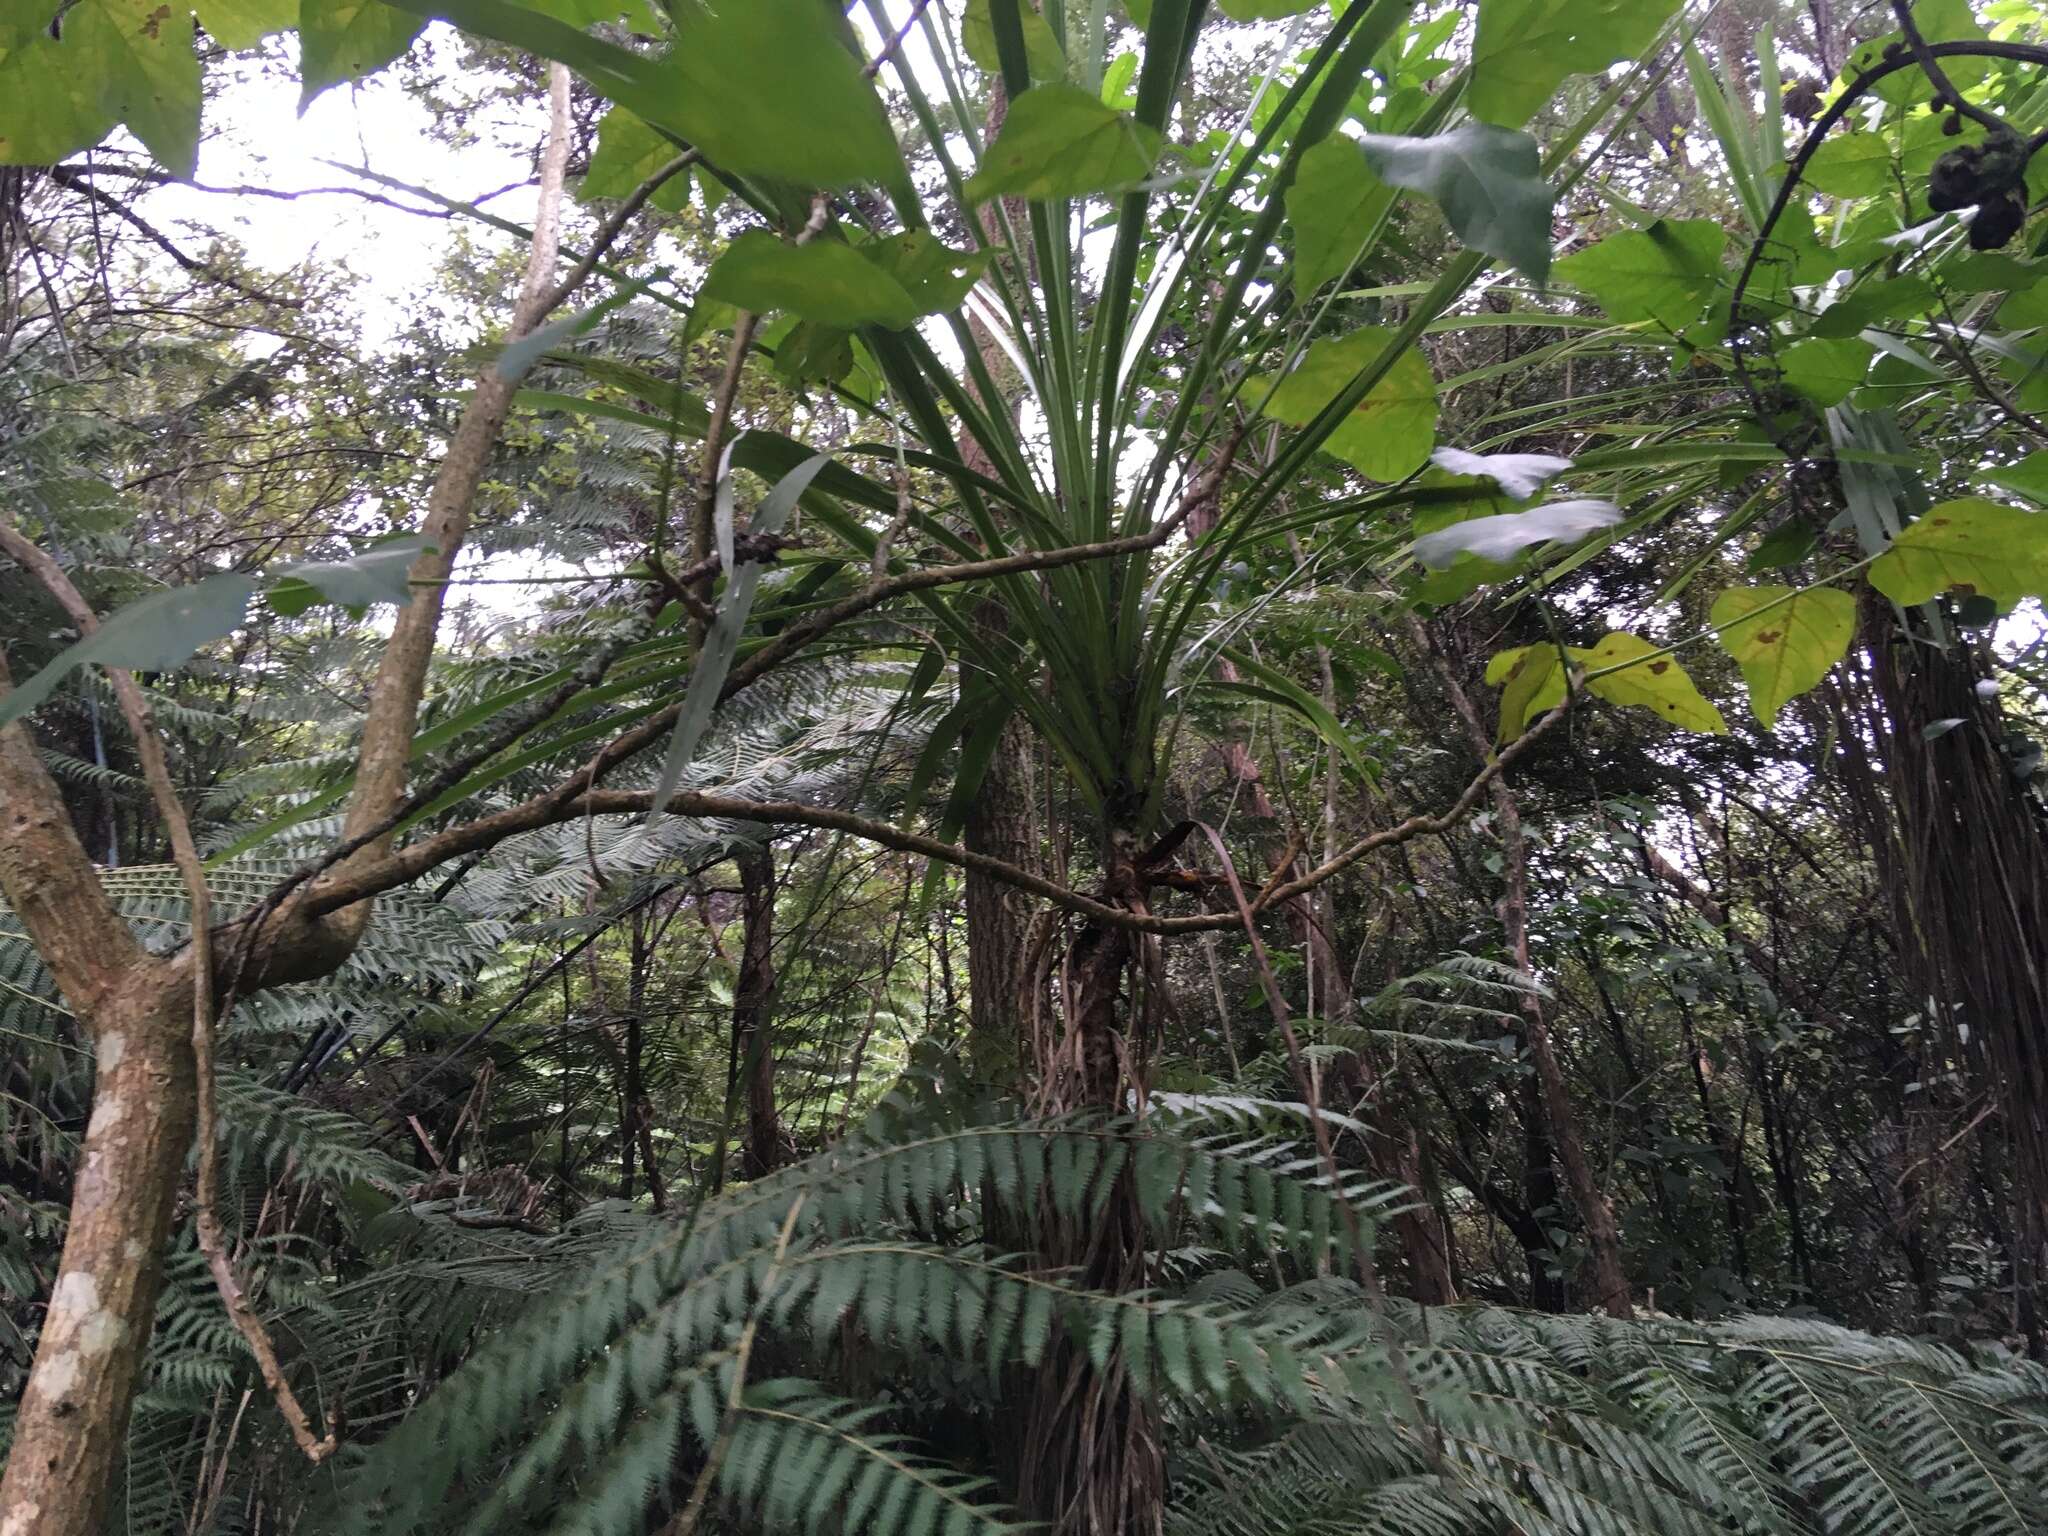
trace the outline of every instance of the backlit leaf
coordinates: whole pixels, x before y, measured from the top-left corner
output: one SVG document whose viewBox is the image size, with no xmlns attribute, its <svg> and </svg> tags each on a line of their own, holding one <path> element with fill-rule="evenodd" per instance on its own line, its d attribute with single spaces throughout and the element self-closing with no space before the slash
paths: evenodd
<svg viewBox="0 0 2048 1536">
<path fill-rule="evenodd" d="M 357 79 L 385 66 L 405 53 L 426 25 L 423 16 L 387 5 L 380 0 L 305 0 L 300 25 L 300 66 L 302 82 L 301 109 L 323 90 L 340 83 Z"/>
<path fill-rule="evenodd" d="M 598 124 L 598 143 L 580 187 L 582 198 L 624 199 L 657 170 L 676 157 L 679 149 L 647 122 L 623 107 L 613 106 Z M 658 208 L 675 213 L 687 205 L 691 184 L 690 178 L 677 174 L 655 191 L 650 200 Z"/>
<path fill-rule="evenodd" d="M 1701 695 L 1684 669 L 1671 656 L 1657 654 L 1659 649 L 1638 636 L 1618 631 L 1605 635 L 1586 657 L 1589 692 L 1615 703 L 1648 708 L 1670 723 L 1704 734 L 1725 734 L 1728 728 L 1718 709 Z M 1624 669 L 1602 676 L 1589 675 L 1628 662 Z"/>
<path fill-rule="evenodd" d="M 1679 333 L 1696 322 L 1718 287 L 1727 235 L 1715 220 L 1666 220 L 1642 230 L 1619 233 L 1557 262 L 1557 275 L 1564 281 L 1594 296 L 1612 319 L 1625 323 L 1653 322 Z"/>
<path fill-rule="evenodd" d="M 1816 686 L 1846 651 L 1856 627 L 1856 601 L 1850 593 L 1828 587 L 1801 591 L 1783 585 L 1727 589 L 1716 598 L 1709 617 L 1719 631 L 1719 640 L 1739 664 L 1749 690 L 1752 709 L 1760 723 L 1769 729 L 1784 703 Z"/>
<path fill-rule="evenodd" d="M 1504 688 L 1500 702 L 1499 739 L 1504 742 L 1520 735 L 1530 722 L 1565 700 L 1567 681 L 1564 660 L 1555 644 L 1543 643 L 1502 651 L 1490 659 L 1485 675 L 1486 682 Z M 1587 652 L 1576 648 L 1565 648 L 1572 665 L 1583 666 Z"/>
<path fill-rule="evenodd" d="M 196 8 L 201 26 L 214 41 L 231 50 L 253 48 L 262 38 L 298 26 L 300 19 L 300 0 L 201 0 Z"/>
<path fill-rule="evenodd" d="M 1030 75 L 1033 81 L 1061 80 L 1066 72 L 1066 57 L 1048 21 L 1028 0 L 1019 0 L 1018 13 L 1025 44 Z M 961 44 L 976 67 L 992 77 L 1000 73 L 1000 64 L 989 0 L 969 0 L 961 25 Z"/>
<path fill-rule="evenodd" d="M 1920 604 L 1947 590 L 1987 596 L 2005 610 L 2025 596 L 2048 594 L 2048 517 L 1984 498 L 1967 498 L 1939 504 L 1908 525 L 1869 569 L 1870 584 L 1904 607 Z"/>
<path fill-rule="evenodd" d="M 1393 190 L 1372 173 L 1355 143 L 1339 134 L 1316 144 L 1302 156 L 1295 180 L 1286 193 L 1285 206 L 1294 234 L 1294 289 L 1303 296 L 1348 270 L 1395 198 Z"/>
<path fill-rule="evenodd" d="M 1126 189 L 1148 176 L 1162 145 L 1159 133 L 1128 114 L 1114 111 L 1092 93 L 1070 85 L 1053 83 L 1033 87 L 1014 100 L 994 142 L 986 147 L 979 168 L 964 188 L 970 203 L 1008 195 L 1036 199 L 1058 199 Z"/>
<path fill-rule="evenodd" d="M 1348 462 L 1366 476 L 1386 483 L 1402 479 L 1425 464 L 1433 447 L 1438 411 L 1435 381 L 1421 352 L 1408 348 L 1322 445 L 1324 450 Z M 1313 343 L 1300 364 L 1281 381 L 1263 407 L 1263 414 L 1291 425 L 1307 425 L 1392 343 L 1392 331 L 1368 328 Z M 1262 389 L 1271 381 L 1262 377 L 1253 387 Z"/>
<path fill-rule="evenodd" d="M 40 25 L 0 55 L 0 163 L 50 163 L 98 142 L 117 124 L 124 124 L 175 176 L 190 177 L 195 171 L 200 115 L 200 64 L 194 50 L 190 11 L 152 0 L 84 0 L 66 12 L 58 39 Z"/>
<path fill-rule="evenodd" d="M 1467 103 L 1476 117 L 1508 128 L 1518 127 L 1545 103 L 1569 75 L 1595 72 L 1643 52 L 1678 8 L 1679 0 L 1481 0 Z"/>
<path fill-rule="evenodd" d="M 715 262 L 701 290 L 703 296 L 752 311 L 786 310 L 812 322 L 848 330 L 871 324 L 901 330 L 919 316 L 957 307 L 988 260 L 984 254 L 953 252 L 929 235 L 917 231 L 859 247 L 823 239 L 798 247 L 759 230 L 741 235 Z"/>
</svg>

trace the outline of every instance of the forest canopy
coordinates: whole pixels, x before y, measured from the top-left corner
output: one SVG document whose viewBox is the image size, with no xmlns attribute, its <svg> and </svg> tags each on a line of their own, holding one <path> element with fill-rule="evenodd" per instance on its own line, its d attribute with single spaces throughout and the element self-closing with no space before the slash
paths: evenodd
<svg viewBox="0 0 2048 1536">
<path fill-rule="evenodd" d="M 2035 1532 L 2048 1488 L 2048 5 L 2007 0 L 7 0 L 0 46 L 0 1535 L 521 1531 L 1128 1535 Z"/>
</svg>

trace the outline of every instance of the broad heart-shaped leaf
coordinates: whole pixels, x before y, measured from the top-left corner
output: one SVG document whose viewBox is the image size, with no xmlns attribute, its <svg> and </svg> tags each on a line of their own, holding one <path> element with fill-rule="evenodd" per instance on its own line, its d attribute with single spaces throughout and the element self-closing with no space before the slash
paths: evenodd
<svg viewBox="0 0 2048 1536">
<path fill-rule="evenodd" d="M 1983 131 L 1974 124 L 1965 124 L 1965 133 L 1953 137 L 1943 133 L 1943 118 L 1927 114 L 1878 130 L 1830 134 L 1808 164 L 1806 180 L 1819 190 L 1844 199 L 1896 194 L 1903 180 L 1907 192 L 1924 197 L 1924 184 L 1936 161 L 1949 150 L 1983 140 Z"/>
<path fill-rule="evenodd" d="M 0 700 L 0 727 L 38 706 L 73 669 L 92 663 L 149 671 L 179 666 L 202 646 L 231 632 L 243 621 L 249 599 L 261 585 L 260 577 L 224 572 L 189 586 L 170 588 L 122 608 L 105 620 L 95 633 L 76 642 Z"/>
<path fill-rule="evenodd" d="M 1011 105 L 995 141 L 986 147 L 979 167 L 964 189 L 970 203 L 1005 196 L 1055 200 L 1121 190 L 1142 181 L 1150 172 L 1162 147 L 1159 133 L 1128 114 L 1115 111 L 1090 92 L 1064 83 L 1047 83 L 1024 92 Z"/>
<path fill-rule="evenodd" d="M 1029 73 L 1033 82 L 1061 80 L 1066 74 L 1066 57 L 1049 23 L 1029 0 L 1019 0 L 1018 12 L 1026 48 Z M 989 0 L 969 0 L 961 25 L 961 44 L 976 67 L 992 77 L 1000 73 L 1000 62 Z"/>
<path fill-rule="evenodd" d="M 1544 454 L 1508 454 L 1484 455 L 1447 446 L 1436 449 L 1431 456 L 1434 465 L 1452 475 L 1491 478 L 1509 498 L 1524 500 L 1534 495 L 1550 480 L 1573 467 L 1573 459 Z"/>
<path fill-rule="evenodd" d="M 1433 446 L 1439 407 L 1434 379 L 1421 352 L 1408 348 L 1321 447 L 1371 478 L 1385 483 L 1402 480 L 1426 462 Z M 1264 405 L 1262 414 L 1290 425 L 1307 425 L 1392 343 L 1393 332 L 1370 327 L 1313 343 L 1299 365 L 1281 380 Z M 1262 391 L 1272 382 L 1269 376 L 1254 381 L 1253 388 Z"/>
<path fill-rule="evenodd" d="M 1852 595 L 1833 588 L 1817 588 L 1803 591 L 1783 585 L 1725 589 L 1716 599 L 1709 615 L 1723 645 L 1739 664 L 1749 689 L 1752 711 L 1767 730 L 1785 702 L 1815 687 L 1846 651 L 1856 626 L 1856 602 Z"/>
<path fill-rule="evenodd" d="M 643 119 L 623 107 L 612 106 L 598 124 L 598 143 L 578 192 L 582 199 L 623 199 L 632 193 L 640 184 L 679 153 L 677 147 Z M 675 213 L 687 205 L 691 184 L 690 178 L 677 174 L 657 190 L 650 199 L 657 208 Z"/>
<path fill-rule="evenodd" d="M 1559 278 L 1594 296 L 1612 319 L 1624 323 L 1654 322 L 1680 333 L 1698 319 L 1720 281 L 1726 234 L 1715 220 L 1659 220 L 1646 229 L 1615 234 L 1556 263 Z"/>
<path fill-rule="evenodd" d="M 1587 499 L 1557 501 L 1528 511 L 1481 517 L 1458 522 L 1418 538 L 1412 547 L 1417 560 L 1430 569 L 1445 569 L 1460 553 L 1469 553 L 1487 561 L 1504 561 L 1528 546 L 1545 542 L 1574 539 L 1621 521 L 1622 511 L 1610 502 Z"/>
<path fill-rule="evenodd" d="M 1503 687 L 1500 711 L 1500 739 L 1506 741 L 1521 733 L 1533 719 L 1564 700 L 1567 682 L 1565 664 L 1589 674 L 1623 663 L 1637 662 L 1605 676 L 1588 676 L 1588 691 L 1613 703 L 1648 708 L 1675 725 L 1707 734 L 1725 734 L 1727 727 L 1717 708 L 1700 694 L 1683 668 L 1649 642 L 1626 632 L 1609 632 L 1594 648 L 1566 647 L 1562 659 L 1555 644 L 1545 643 L 1510 649 L 1491 657 L 1485 676 L 1489 683 Z"/>
<path fill-rule="evenodd" d="M 1608 634 L 1588 653 L 1585 664 L 1589 675 L 1611 666 L 1634 663 L 1605 676 L 1589 676 L 1587 687 L 1595 695 L 1616 703 L 1647 708 L 1673 724 L 1704 734 L 1725 734 L 1728 728 L 1718 709 L 1700 694 L 1685 670 L 1671 656 L 1658 654 L 1659 648 L 1637 636 L 1617 630 Z"/>
<path fill-rule="evenodd" d="M 1786 385 L 1823 408 L 1837 405 L 1862 384 L 1877 350 L 1871 344 L 1854 337 L 1834 339 L 1812 337 L 1783 348 L 1776 356 Z"/>
<path fill-rule="evenodd" d="M 1293 287 L 1297 296 L 1305 297 L 1324 283 L 1347 272 L 1394 201 L 1395 192 L 1373 174 L 1353 141 L 1339 134 L 1318 143 L 1302 154 L 1295 180 L 1284 195 L 1287 215 L 1294 232 Z"/>
<path fill-rule="evenodd" d="M 433 548 L 422 535 L 406 535 L 374 544 L 346 560 L 301 563 L 283 568 L 266 598 L 272 608 L 285 616 L 294 616 L 324 600 L 356 612 L 378 603 L 408 604 L 414 595 L 408 577 L 414 560 Z"/>
<path fill-rule="evenodd" d="M 2048 517 L 1984 498 L 1965 498 L 1936 505 L 1905 528 L 1867 573 L 1872 586 L 1901 606 L 1913 606 L 1951 589 L 1992 598 L 2002 612 L 2024 597 L 2048 595 Z"/>
<path fill-rule="evenodd" d="M 300 0 L 200 0 L 196 7 L 199 21 L 209 37 L 227 49 L 237 51 L 252 48 L 264 37 L 293 28 L 300 22 Z"/>
<path fill-rule="evenodd" d="M 787 244 L 762 230 L 744 233 L 715 261 L 700 294 L 750 311 L 786 310 L 810 322 L 847 331 L 871 324 L 901 330 L 921 316 L 957 307 L 987 262 L 985 254 L 953 252 L 927 233 L 913 232 L 858 247 L 823 239 L 801 246 Z"/>
<path fill-rule="evenodd" d="M 1428 138 L 1368 134 L 1359 141 L 1365 159 L 1380 179 L 1390 185 L 1426 194 L 1438 203 L 1453 231 L 1465 244 L 1508 263 L 1542 287 L 1547 284 L 1552 259 L 1551 228 L 1556 191 L 1542 175 L 1540 146 L 1528 134 L 1476 121 Z"/>
<path fill-rule="evenodd" d="M 423 16 L 373 0 L 303 0 L 300 27 L 301 108 L 330 86 L 360 78 L 392 62 L 407 51 L 426 24 Z"/>
<path fill-rule="evenodd" d="M 914 230 L 859 245 L 859 252 L 894 277 L 910 295 L 919 315 L 947 312 L 959 306 L 997 253 L 993 250 L 966 252 L 953 250 L 928 231 Z"/>
<path fill-rule="evenodd" d="M 200 66 L 194 50 L 188 12 L 177 12 L 146 0 L 83 0 L 65 14 L 60 37 L 52 39 L 45 25 L 0 39 L 0 164 L 50 163 L 98 142 L 116 125 L 124 123 L 164 166 L 180 177 L 191 177 L 195 168 L 200 112 Z"/>
<path fill-rule="evenodd" d="M 902 157 L 881 102 L 846 43 L 836 8 L 811 0 L 746 0 L 739 4 L 676 0 L 676 43 L 653 67 L 652 83 L 665 111 L 658 116 L 635 104 L 651 120 L 671 128 L 726 172 L 772 179 L 808 188 L 902 183 L 906 178 Z"/>
<path fill-rule="evenodd" d="M 1480 0 L 1467 103 L 1476 118 L 1510 128 L 1522 126 L 1569 75 L 1594 72 L 1644 52 L 1679 6 L 1679 0 Z"/>
</svg>

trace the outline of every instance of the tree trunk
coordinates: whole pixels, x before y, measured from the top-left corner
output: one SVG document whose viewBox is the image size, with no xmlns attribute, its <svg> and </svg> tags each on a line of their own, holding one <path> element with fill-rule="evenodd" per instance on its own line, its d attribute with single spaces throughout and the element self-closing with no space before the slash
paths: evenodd
<svg viewBox="0 0 2048 1536">
<path fill-rule="evenodd" d="M 1154 1407 L 1137 1393 L 1119 1354 L 1099 1371 L 1079 1343 L 1059 1334 L 1031 1380 L 1022 1439 L 1018 1500 L 1026 1513 L 1050 1523 L 1057 1536 L 1156 1536 L 1163 1523 L 1165 1482 L 1161 1427 Z M 1076 938 L 1067 957 L 1066 1038 L 1038 1092 L 1050 1111 L 1123 1112 L 1128 1096 L 1125 982 L 1136 950 L 1130 930 L 1089 923 Z M 1043 1201 L 1038 1216 L 1038 1248 L 1047 1266 L 1076 1268 L 1090 1287 L 1111 1292 L 1137 1291 L 1151 1282 L 1149 1245 L 1128 1171 L 1078 1226 L 1060 1217 Z M 1104 900 L 1131 910 L 1143 909 L 1143 891 L 1135 860 L 1136 839 L 1113 833 L 1105 848 Z"/>
<path fill-rule="evenodd" d="M 968 943 L 970 1071 L 977 1085 L 1001 1093 L 1015 1092 L 1023 1078 L 1025 1022 L 1031 1011 L 1032 959 L 1027 950 L 1034 905 L 1028 894 L 971 868 L 964 875 Z M 1031 733 L 1025 721 L 1014 714 L 1003 730 L 962 827 L 965 848 L 1022 869 L 1037 870 L 1039 862 Z M 1003 381 L 1012 370 L 996 337 L 971 313 L 967 324 L 990 380 Z M 1000 600 L 990 597 L 977 605 L 976 622 L 986 635 L 1003 637 L 1008 635 L 1008 615 Z M 969 434 L 961 444 L 963 464 L 976 473 L 993 478 L 998 471 L 986 447 Z M 992 143 L 1007 115 L 1007 97 L 1000 83 L 992 87 L 983 140 Z M 984 232 L 1000 246 L 1002 225 L 992 204 L 980 212 Z M 1009 198 L 1002 205 L 1016 228 L 1024 228 L 1027 216 L 1023 201 Z M 1015 413 L 1010 400 L 982 401 L 984 409 Z"/>
<path fill-rule="evenodd" d="M 127 1423 L 148 1345 L 163 1268 L 155 1259 L 169 1233 L 193 1133 L 196 1105 L 189 988 L 166 986 L 159 965 L 148 962 L 132 973 L 134 984 L 83 1019 L 98 1049 L 93 1106 L 72 1197 L 72 1217 L 30 1377 L 18 1406 L 0 1506 L 0 1529 L 8 1536 L 99 1536 L 125 1448 Z"/>
<path fill-rule="evenodd" d="M 2016 780 L 2000 747 L 2004 734 L 1996 701 L 1979 699 L 1976 688 L 1984 673 L 1962 638 L 1935 634 L 1920 614 L 1909 615 L 1902 634 L 1891 607 L 1873 594 L 1864 603 L 1864 634 L 1880 713 L 1872 721 L 1895 827 L 1879 857 L 1889 863 L 1900 955 L 1922 994 L 1934 999 L 1955 1055 L 1999 1108 L 2012 1154 L 2015 1256 L 2021 1288 L 2040 1285 L 2044 1244 L 2048 1244 L 2048 836 L 2040 806 Z M 1929 737 L 1929 728 L 1946 719 L 1965 722 Z"/>
<path fill-rule="evenodd" d="M 781 1137 L 775 1091 L 775 1064 L 771 1031 L 777 983 L 773 959 L 775 911 L 775 872 L 771 848 L 746 851 L 736 860 L 741 881 L 744 936 L 734 996 L 733 1055 L 739 1079 L 744 1085 L 747 1126 L 740 1172 L 745 1179 L 759 1178 L 781 1164 Z"/>
<path fill-rule="evenodd" d="M 1001 1093 L 1015 1092 L 1022 1078 L 1025 1021 L 1029 1014 L 1032 962 L 1028 949 L 1034 902 L 1029 895 L 978 870 L 969 869 L 964 876 L 968 950 L 969 1004 L 968 1058 L 975 1083 Z M 1039 860 L 1034 815 L 1034 779 L 1031 736 L 1024 719 L 1013 715 L 1003 730 L 963 826 L 965 847 L 1018 868 L 1036 870 Z M 998 603 L 983 603 L 984 627 L 991 627 L 1003 617 Z"/>
</svg>

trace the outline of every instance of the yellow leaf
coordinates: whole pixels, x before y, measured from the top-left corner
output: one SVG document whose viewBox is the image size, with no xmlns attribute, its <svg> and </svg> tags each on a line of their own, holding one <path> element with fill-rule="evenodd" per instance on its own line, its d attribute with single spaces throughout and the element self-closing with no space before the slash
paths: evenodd
<svg viewBox="0 0 2048 1536">
<path fill-rule="evenodd" d="M 1742 668 L 1756 718 L 1768 729 L 1784 702 L 1816 686 L 1846 650 L 1855 630 L 1856 604 L 1851 594 L 1827 587 L 1800 592 L 1788 586 L 1767 586 L 1727 589 L 1716 598 L 1710 616 L 1721 642 Z"/>
<path fill-rule="evenodd" d="M 1605 668 L 1625 664 L 1625 669 L 1587 679 L 1590 692 L 1612 702 L 1651 709 L 1663 719 L 1683 728 L 1707 734 L 1725 734 L 1728 728 L 1718 709 L 1700 694 L 1687 673 L 1675 660 L 1644 639 L 1624 632 L 1609 632 L 1586 657 L 1587 671 L 1594 674 Z"/>
</svg>

